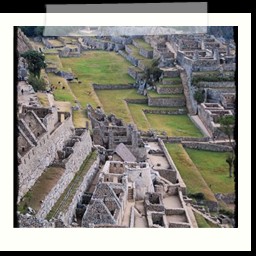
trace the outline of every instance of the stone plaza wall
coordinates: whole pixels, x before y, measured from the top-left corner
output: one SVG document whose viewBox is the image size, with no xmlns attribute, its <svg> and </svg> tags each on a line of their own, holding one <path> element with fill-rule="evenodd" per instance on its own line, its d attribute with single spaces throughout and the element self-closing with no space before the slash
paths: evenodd
<svg viewBox="0 0 256 256">
<path fill-rule="evenodd" d="M 138 59 L 137 59 L 133 57 L 128 54 L 127 55 L 124 51 L 120 50 L 117 52 L 121 55 L 133 65 L 136 66 L 138 66 Z"/>
<path fill-rule="evenodd" d="M 48 194 L 41 205 L 41 209 L 37 212 L 36 216 L 39 218 L 45 218 L 66 188 L 72 180 L 83 162 L 90 153 L 92 149 L 92 143 L 89 131 L 87 129 L 81 137 L 80 135 L 81 141 L 76 142 L 73 148 L 73 153 L 68 157 L 69 158 L 64 160 L 65 162 L 65 166 L 64 164 L 65 171 L 64 173 L 58 182 L 52 189 Z"/>
<path fill-rule="evenodd" d="M 128 74 L 133 78 L 136 80 L 139 80 L 143 78 L 144 74 L 145 73 L 141 70 L 137 70 L 137 69 L 133 67 L 129 67 L 128 70 Z"/>
<path fill-rule="evenodd" d="M 232 151 L 232 147 L 228 146 L 220 145 L 212 143 L 208 143 L 192 142 L 182 142 L 182 145 L 187 148 L 197 149 L 202 150 L 210 151 L 221 152 L 228 152 Z"/>
<path fill-rule="evenodd" d="M 151 106 L 162 107 L 160 106 L 169 107 L 184 107 L 185 105 L 185 101 L 184 97 L 169 97 L 171 98 L 163 97 L 161 98 L 161 95 L 159 95 L 160 97 L 157 98 L 148 96 L 148 105 Z"/>
<path fill-rule="evenodd" d="M 142 48 L 139 49 L 139 54 L 146 58 L 152 59 L 153 57 L 153 50 L 146 50 Z"/>
<path fill-rule="evenodd" d="M 69 225 L 72 223 L 73 217 L 75 214 L 76 209 L 77 207 L 77 203 L 81 201 L 81 198 L 83 194 L 90 186 L 96 175 L 98 171 L 99 166 L 99 162 L 100 160 L 98 156 L 97 158 L 92 165 L 86 174 L 83 179 L 83 181 L 77 190 L 74 196 L 72 201 L 67 210 L 68 211 L 62 212 L 61 218 L 65 225 Z"/>
<path fill-rule="evenodd" d="M 168 86 L 164 87 L 160 86 L 162 87 L 157 86 L 157 93 L 160 94 L 182 94 L 183 92 L 183 87 L 181 86 L 173 87 L 175 86 Z"/>
<path fill-rule="evenodd" d="M 143 112 L 146 113 L 152 114 L 165 115 L 182 115 L 186 114 L 186 110 L 185 109 L 181 109 L 173 110 L 172 109 L 168 110 L 154 109 L 143 109 Z"/>
<path fill-rule="evenodd" d="M 71 129 L 73 126 L 72 117 L 68 117 L 64 122 L 60 124 L 56 130 L 52 131 L 52 133 L 46 133 L 38 140 L 37 146 L 33 147 L 22 157 L 20 165 L 18 166 L 19 176 L 19 189 L 18 202 L 33 185 L 40 176 L 47 166 L 49 166 L 53 161 L 56 155 L 57 151 L 62 149 L 65 140 L 67 140 L 72 133 Z"/>
</svg>

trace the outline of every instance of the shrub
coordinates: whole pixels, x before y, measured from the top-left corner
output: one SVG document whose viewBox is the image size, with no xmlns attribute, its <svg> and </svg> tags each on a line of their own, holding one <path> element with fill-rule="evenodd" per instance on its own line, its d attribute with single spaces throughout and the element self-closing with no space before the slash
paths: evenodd
<svg viewBox="0 0 256 256">
<path fill-rule="evenodd" d="M 35 92 L 39 91 L 43 91 L 47 89 L 46 88 L 44 80 L 41 77 L 40 79 L 33 75 L 30 75 L 28 79 L 28 84 L 29 82 L 30 86 L 31 84 Z"/>
<path fill-rule="evenodd" d="M 197 90 L 194 94 L 194 98 L 197 102 L 199 104 L 204 102 L 204 92 L 201 90 Z"/>
</svg>

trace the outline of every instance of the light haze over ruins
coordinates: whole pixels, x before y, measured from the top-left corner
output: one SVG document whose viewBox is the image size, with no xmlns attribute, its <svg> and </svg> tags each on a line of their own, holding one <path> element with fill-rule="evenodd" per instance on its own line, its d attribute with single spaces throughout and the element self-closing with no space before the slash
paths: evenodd
<svg viewBox="0 0 256 256">
<path fill-rule="evenodd" d="M 235 83 L 236 61 L 236 46 L 232 27 L 142 27 L 31 27 L 17 27 L 17 120 L 16 124 L 17 160 L 17 214 L 19 227 L 56 228 L 200 228 L 204 227 L 221 228 L 235 228 L 235 198 L 236 143 L 234 136 L 236 109 L 236 87 Z"/>
</svg>

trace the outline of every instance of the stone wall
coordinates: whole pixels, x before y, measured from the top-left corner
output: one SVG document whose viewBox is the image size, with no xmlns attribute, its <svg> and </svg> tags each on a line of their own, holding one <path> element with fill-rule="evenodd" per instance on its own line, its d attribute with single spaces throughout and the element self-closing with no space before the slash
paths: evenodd
<svg viewBox="0 0 256 256">
<path fill-rule="evenodd" d="M 55 74 L 62 77 L 66 79 L 74 79 L 74 77 L 73 73 L 64 71 L 59 71 Z"/>
<path fill-rule="evenodd" d="M 128 103 L 135 104 L 147 104 L 148 103 L 148 99 L 146 98 L 144 99 L 126 99 L 124 100 Z"/>
<path fill-rule="evenodd" d="M 131 62 L 132 65 L 137 66 L 138 66 L 138 59 L 135 58 L 125 53 L 124 51 L 120 50 L 117 52 L 124 57 L 124 58 L 130 62 Z"/>
<path fill-rule="evenodd" d="M 62 212 L 61 220 L 67 225 L 69 225 L 71 224 L 73 220 L 73 215 L 74 217 L 77 206 L 77 203 L 81 201 L 81 198 L 85 190 L 86 191 L 87 191 L 95 177 L 98 171 L 99 163 L 99 157 L 97 157 L 97 158 L 90 168 L 87 172 L 83 179 L 83 181 L 77 190 L 74 196 L 72 201 L 67 210 L 68 211 Z"/>
<path fill-rule="evenodd" d="M 133 78 L 136 80 L 139 80 L 143 78 L 144 74 L 145 73 L 141 70 L 137 70 L 137 69 L 133 67 L 129 67 L 128 70 L 128 74 Z"/>
<path fill-rule="evenodd" d="M 171 167 L 172 169 L 176 171 L 177 174 L 175 184 L 178 179 L 178 182 L 180 186 L 180 192 L 181 190 L 183 194 L 186 195 L 186 186 L 182 178 L 181 177 L 179 172 L 170 155 L 162 140 L 159 137 L 158 140 L 159 145 L 163 152 L 166 158 L 168 163 Z"/>
<path fill-rule="evenodd" d="M 143 112 L 146 113 L 152 114 L 167 115 L 182 115 L 186 114 L 186 109 L 182 109 L 172 110 L 173 109 L 168 110 L 154 109 L 143 109 Z"/>
<path fill-rule="evenodd" d="M 210 143 L 191 142 L 190 142 L 182 142 L 182 145 L 185 147 L 195 149 L 211 151 L 222 152 L 228 152 L 232 151 L 232 147 L 228 146 L 226 146 Z"/>
<path fill-rule="evenodd" d="M 235 93 L 235 87 L 233 88 L 225 88 L 217 89 L 217 88 L 215 89 L 211 88 L 207 89 L 207 98 L 213 101 L 214 102 L 220 102 L 221 98 L 220 98 L 222 93 Z"/>
<path fill-rule="evenodd" d="M 183 92 L 183 87 L 181 86 L 173 87 L 175 86 L 168 86 L 164 87 L 160 86 L 162 87 L 157 86 L 157 93 L 160 94 L 182 94 Z"/>
<path fill-rule="evenodd" d="M 184 141 L 200 142 L 207 142 L 211 139 L 208 137 L 197 138 L 193 137 L 169 137 L 165 139 L 163 138 L 164 141 L 171 143 L 180 143 Z"/>
<path fill-rule="evenodd" d="M 33 147 L 22 157 L 20 165 L 18 166 L 19 176 L 19 189 L 18 202 L 33 185 L 45 169 L 45 168 L 51 164 L 55 157 L 57 151 L 62 149 L 64 141 L 68 139 L 72 132 L 71 128 L 73 128 L 72 117 L 68 117 L 64 122 L 59 125 L 57 129 L 50 134 L 46 133 L 38 140 L 37 146 Z"/>
<path fill-rule="evenodd" d="M 169 228 L 190 228 L 191 227 L 189 223 L 179 222 L 169 222 Z"/>
<path fill-rule="evenodd" d="M 152 59 L 153 57 L 153 50 L 146 50 L 142 48 L 139 49 L 139 54 L 146 58 Z"/>
<path fill-rule="evenodd" d="M 233 82 L 207 82 L 201 81 L 197 83 L 197 87 L 208 88 L 220 88 L 218 87 L 222 88 L 224 87 L 228 88 L 226 87 L 230 88 L 235 87 L 235 83 Z"/>
<path fill-rule="evenodd" d="M 184 97 L 172 97 L 168 98 L 164 97 L 161 98 L 161 96 L 157 98 L 148 96 L 148 104 L 149 106 L 153 106 L 162 107 L 160 106 L 169 107 L 184 107 L 185 105 L 185 101 Z"/>
<path fill-rule="evenodd" d="M 166 77 L 172 77 L 170 78 L 179 77 L 180 76 L 180 72 L 179 69 L 173 69 L 169 70 L 164 70 L 163 76 Z"/>
<path fill-rule="evenodd" d="M 93 83 L 92 85 L 95 91 L 96 90 L 111 90 L 128 89 L 132 89 L 134 88 L 133 84 L 97 84 Z"/>
<path fill-rule="evenodd" d="M 45 218 L 66 188 L 72 180 L 83 162 L 92 150 L 92 143 L 89 131 L 85 130 L 83 134 L 80 137 L 81 141 L 77 141 L 73 147 L 73 153 L 67 158 L 69 159 L 65 159 L 65 171 L 64 173 L 58 182 L 52 189 L 48 194 L 45 199 L 44 199 L 40 209 L 37 213 L 36 216 L 40 218 Z"/>
<path fill-rule="evenodd" d="M 170 169 L 157 169 L 158 173 L 159 171 L 160 176 L 171 182 L 175 184 L 177 180 L 177 174 L 176 170 Z"/>
<path fill-rule="evenodd" d="M 185 210 L 182 208 L 173 208 L 169 209 L 165 209 L 165 214 L 168 215 L 180 215 L 185 214 Z"/>
</svg>

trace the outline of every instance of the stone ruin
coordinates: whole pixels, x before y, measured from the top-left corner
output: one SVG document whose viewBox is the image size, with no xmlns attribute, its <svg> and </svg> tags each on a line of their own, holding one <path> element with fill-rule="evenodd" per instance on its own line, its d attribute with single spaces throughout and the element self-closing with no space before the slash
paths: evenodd
<svg viewBox="0 0 256 256">
<path fill-rule="evenodd" d="M 146 156 L 146 150 L 143 142 L 137 129 L 131 124 L 127 125 L 120 119 L 116 118 L 114 114 L 105 115 L 100 108 L 93 109 L 89 104 L 87 107 L 87 113 L 92 125 L 93 133 L 93 140 L 95 145 L 99 145 L 104 147 L 109 150 L 115 150 L 120 143 L 124 144 L 129 151 L 136 157 L 137 161 L 141 161 L 145 160 Z"/>
<path fill-rule="evenodd" d="M 221 132 L 220 127 L 219 118 L 223 116 L 233 116 L 233 112 L 229 109 L 225 109 L 218 103 L 201 103 L 198 107 L 198 115 L 199 117 L 202 121 L 210 134 L 210 135 L 216 139 L 227 139 L 227 135 L 222 131 Z"/>
</svg>

